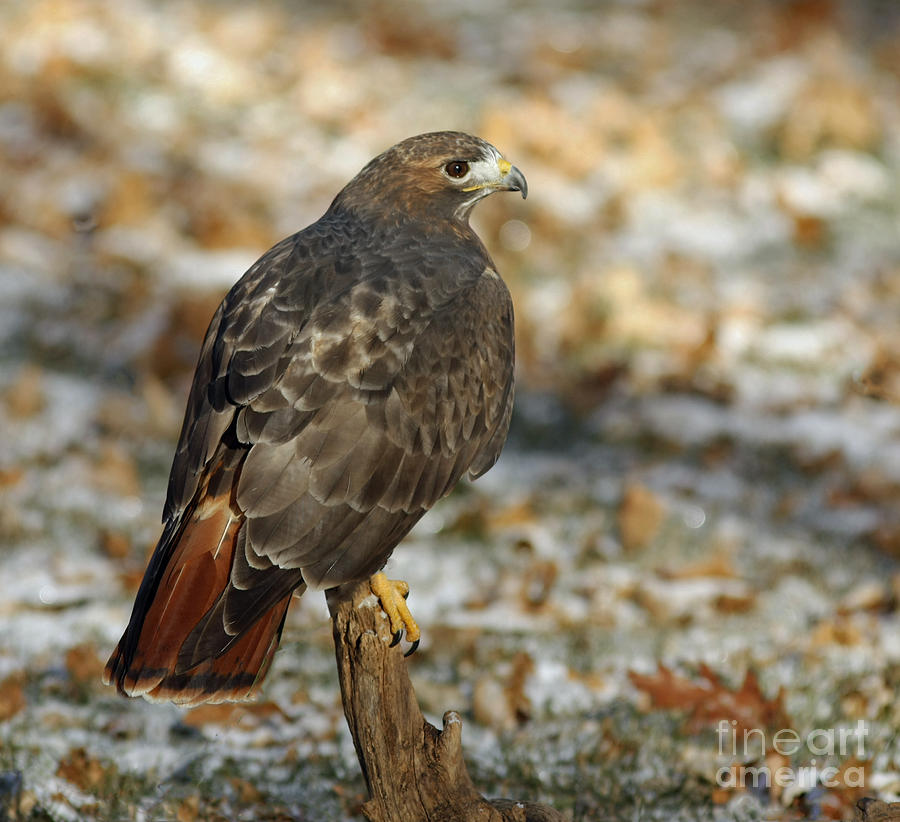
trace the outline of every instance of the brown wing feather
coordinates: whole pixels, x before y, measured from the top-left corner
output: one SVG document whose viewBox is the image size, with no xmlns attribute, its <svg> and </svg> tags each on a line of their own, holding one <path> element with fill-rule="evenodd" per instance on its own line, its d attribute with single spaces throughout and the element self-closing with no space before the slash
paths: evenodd
<svg viewBox="0 0 900 822">
<path fill-rule="evenodd" d="M 508 292 L 479 253 L 464 259 L 407 237 L 373 255 L 366 235 L 355 239 L 346 225 L 339 233 L 325 221 L 274 247 L 237 284 L 214 317 L 203 346 L 173 466 L 164 516 L 166 527 L 139 592 L 131 622 L 106 671 L 122 692 L 185 702 L 246 697 L 265 672 L 277 645 L 292 590 L 301 586 L 328 587 L 375 573 L 418 519 L 473 466 L 484 471 L 496 458 L 508 428 L 512 391 L 512 315 Z"/>
<path fill-rule="evenodd" d="M 482 473 L 496 460 L 507 432 L 512 401 L 512 310 L 507 290 L 498 278 L 484 274 L 445 306 L 426 314 L 417 322 L 389 317 L 395 302 L 366 300 L 356 292 L 372 288 L 366 282 L 348 292 L 322 326 L 312 321 L 292 345 L 290 365 L 273 387 L 239 412 L 239 428 L 259 432 L 237 487 L 237 504 L 248 518 L 248 550 L 285 568 L 300 568 L 308 585 L 327 588 L 380 570 L 399 538 L 474 465 Z M 361 390 L 352 383 L 362 364 L 372 372 L 372 328 L 379 328 L 386 339 L 373 345 L 384 359 L 396 364 L 388 384 L 377 389 Z M 259 417 L 281 415 L 289 407 L 304 422 L 293 438 L 283 439 L 280 423 L 269 441 L 269 425 Z M 284 405 L 279 409 L 275 394 L 281 394 Z M 363 305 L 373 306 L 371 314 L 363 314 Z"/>
</svg>

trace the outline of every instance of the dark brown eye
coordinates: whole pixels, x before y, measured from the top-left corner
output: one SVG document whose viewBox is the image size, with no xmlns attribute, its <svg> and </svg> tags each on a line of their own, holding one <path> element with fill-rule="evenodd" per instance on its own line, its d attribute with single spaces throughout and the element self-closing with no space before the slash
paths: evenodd
<svg viewBox="0 0 900 822">
<path fill-rule="evenodd" d="M 469 172 L 469 164 L 464 161 L 452 161 L 445 166 L 445 171 L 447 175 L 453 178 L 462 178 Z"/>
</svg>

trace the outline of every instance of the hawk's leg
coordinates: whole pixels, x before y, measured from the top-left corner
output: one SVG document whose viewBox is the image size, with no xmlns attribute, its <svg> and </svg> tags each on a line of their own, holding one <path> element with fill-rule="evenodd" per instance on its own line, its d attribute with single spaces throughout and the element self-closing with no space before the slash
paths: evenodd
<svg viewBox="0 0 900 822">
<path fill-rule="evenodd" d="M 404 630 L 407 640 L 411 642 L 411 646 L 405 655 L 408 656 L 415 652 L 419 644 L 420 636 L 420 630 L 407 605 L 406 598 L 409 593 L 409 586 L 404 580 L 389 580 L 383 572 L 379 572 L 370 577 L 370 587 L 372 591 L 378 598 L 384 611 L 388 617 L 391 631 L 394 635 L 393 645 L 397 644 Z"/>
</svg>

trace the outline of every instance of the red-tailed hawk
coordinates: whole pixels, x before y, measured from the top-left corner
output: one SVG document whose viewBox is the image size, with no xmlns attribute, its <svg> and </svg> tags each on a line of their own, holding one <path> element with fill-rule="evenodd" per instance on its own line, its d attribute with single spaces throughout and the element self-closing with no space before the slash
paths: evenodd
<svg viewBox="0 0 900 822">
<path fill-rule="evenodd" d="M 513 311 L 509 293 L 467 218 L 476 202 L 497 189 L 528 193 L 524 176 L 487 142 L 460 132 L 437 132 L 406 139 L 372 160 L 337 196 L 320 220 L 269 249 L 238 281 L 215 312 L 202 347 L 171 472 L 163 517 L 164 529 L 140 587 L 128 627 L 106 667 L 105 678 L 124 694 L 185 703 L 247 698 L 265 674 L 278 644 L 291 596 L 309 588 L 325 589 L 369 577 L 395 630 L 416 644 L 419 632 L 404 603 L 405 583 L 388 581 L 380 571 L 398 542 L 437 500 L 449 493 L 463 474 L 478 478 L 496 462 L 507 435 L 513 400 Z"/>
</svg>

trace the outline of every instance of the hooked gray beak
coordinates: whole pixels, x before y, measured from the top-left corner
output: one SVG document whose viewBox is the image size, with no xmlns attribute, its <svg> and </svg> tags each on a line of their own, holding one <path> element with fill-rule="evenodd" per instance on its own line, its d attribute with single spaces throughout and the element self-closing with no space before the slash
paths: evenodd
<svg viewBox="0 0 900 822">
<path fill-rule="evenodd" d="M 501 171 L 503 172 L 501 188 L 511 191 L 520 191 L 522 195 L 523 199 L 527 198 L 528 189 L 525 177 L 517 167 L 508 163 L 509 162 L 501 159 Z"/>
</svg>

